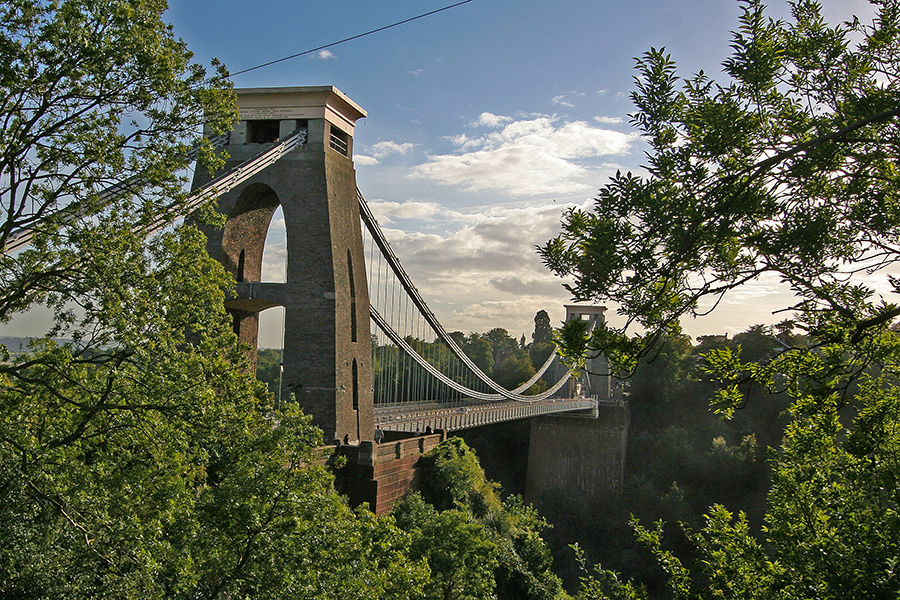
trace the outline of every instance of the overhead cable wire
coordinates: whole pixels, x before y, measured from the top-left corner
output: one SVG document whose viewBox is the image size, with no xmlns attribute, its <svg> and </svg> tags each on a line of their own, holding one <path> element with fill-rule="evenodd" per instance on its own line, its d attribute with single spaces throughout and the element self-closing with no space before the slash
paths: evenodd
<svg viewBox="0 0 900 600">
<path fill-rule="evenodd" d="M 475 0 L 462 0 L 462 1 L 406 19 L 337 41 L 314 48 L 277 59 L 238 71 L 230 74 L 229 77 L 233 77 L 289 60 L 330 48 L 346 42 L 354 40 L 383 31 L 423 18 L 466 4 Z"/>
</svg>

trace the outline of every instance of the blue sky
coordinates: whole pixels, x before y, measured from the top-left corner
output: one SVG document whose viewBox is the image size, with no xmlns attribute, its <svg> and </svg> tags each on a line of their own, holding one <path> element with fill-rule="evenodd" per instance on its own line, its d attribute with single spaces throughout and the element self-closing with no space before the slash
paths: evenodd
<svg viewBox="0 0 900 600">
<path fill-rule="evenodd" d="M 335 85 L 367 110 L 369 116 L 356 125 L 355 150 L 358 184 L 420 290 L 447 328 L 479 332 L 501 325 L 517 336 L 531 333 L 535 311 L 545 308 L 558 323 L 568 297 L 560 282 L 543 269 L 533 250 L 555 234 L 564 208 L 585 204 L 616 169 L 640 170 L 645 146 L 628 124 L 634 59 L 651 47 L 667 47 L 683 76 L 701 70 L 718 75 L 739 13 L 739 3 L 728 0 L 632 0 L 627 3 L 598 0 L 474 0 L 467 4 L 308 56 L 302 57 L 234 77 L 236 87 Z M 167 18 L 202 63 L 218 57 L 234 72 L 361 33 L 452 4 L 451 0 L 343 0 L 288 2 L 272 0 L 206 2 L 171 0 Z M 736 333 L 755 323 L 774 323 L 785 317 L 770 313 L 790 302 L 772 281 L 751 284 L 725 301 L 711 317 L 683 323 L 688 334 Z M 824 0 L 824 13 L 830 23 L 868 12 L 865 0 Z M 787 17 L 787 2 L 770 1 L 771 16 Z M 261 345 L 275 345 L 274 325 L 268 323 Z M 283 244 L 274 238 L 269 251 L 273 258 L 283 253 Z"/>
<path fill-rule="evenodd" d="M 556 234 L 565 208 L 585 205 L 616 169 L 640 171 L 645 146 L 628 124 L 634 60 L 651 47 L 666 47 L 685 76 L 701 69 L 718 76 L 740 9 L 733 0 L 632 0 L 628 3 L 599 0 L 474 0 L 458 7 L 316 53 L 234 77 L 236 87 L 335 85 L 369 112 L 357 125 L 354 149 L 358 183 L 396 251 L 434 312 L 449 330 L 482 331 L 499 326 L 529 338 L 535 313 L 544 308 L 557 324 L 569 299 L 559 280 L 544 269 L 533 248 Z M 166 17 L 202 65 L 217 57 L 233 72 L 330 43 L 453 4 L 453 0 L 258 0 L 254 2 L 171 0 Z M 775 282 L 763 280 L 746 286 L 726 299 L 711 316 L 682 323 L 689 334 L 736 333 L 755 323 L 774 323 L 785 317 L 771 312 L 791 302 Z M 827 21 L 836 22 L 871 12 L 866 0 L 822 0 Z M 4 335 L 38 335 L 48 319 L 44 311 L 33 311 L 0 328 Z M 269 310 L 263 316 L 260 345 L 280 346 L 280 316 Z M 274 226 L 267 244 L 267 265 L 273 273 L 284 254 L 284 242 Z M 786 1 L 769 1 L 771 17 L 788 17 Z M 615 323 L 614 306 L 608 318 Z"/>
</svg>

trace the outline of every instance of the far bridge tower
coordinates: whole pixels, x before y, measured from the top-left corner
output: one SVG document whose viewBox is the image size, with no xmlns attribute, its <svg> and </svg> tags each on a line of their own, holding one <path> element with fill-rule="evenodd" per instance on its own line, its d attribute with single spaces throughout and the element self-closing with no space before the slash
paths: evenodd
<svg viewBox="0 0 900 600">
<path fill-rule="evenodd" d="M 285 308 L 282 402 L 293 395 L 329 439 L 371 440 L 374 432 L 372 358 L 368 294 L 353 160 L 353 134 L 356 121 L 367 113 L 334 86 L 315 87 L 237 89 L 240 120 L 225 147 L 229 157 L 224 169 L 230 170 L 299 130 L 307 132 L 305 142 L 219 199 L 218 210 L 228 217 L 223 229 L 206 228 L 209 254 L 221 262 L 237 281 L 236 294 L 225 303 L 241 341 L 250 344 L 255 367 L 259 312 L 277 305 Z M 286 283 L 261 283 L 262 257 L 266 237 L 273 214 L 280 205 L 283 211 L 287 238 Z M 211 180 L 207 173 L 196 172 L 193 185 L 195 189 Z"/>
</svg>

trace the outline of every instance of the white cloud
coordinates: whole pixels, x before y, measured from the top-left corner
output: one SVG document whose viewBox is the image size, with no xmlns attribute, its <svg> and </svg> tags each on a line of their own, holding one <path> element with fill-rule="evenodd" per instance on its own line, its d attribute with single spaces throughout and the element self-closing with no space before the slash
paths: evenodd
<svg viewBox="0 0 900 600">
<path fill-rule="evenodd" d="M 312 55 L 313 58 L 321 60 L 327 60 L 337 58 L 330 50 L 324 49 Z"/>
<path fill-rule="evenodd" d="M 457 154 L 429 155 L 427 162 L 413 169 L 411 177 L 430 180 L 443 185 L 457 186 L 466 191 L 499 192 L 511 196 L 534 196 L 584 193 L 594 188 L 600 178 L 597 165 L 590 164 L 597 157 L 628 154 L 637 135 L 597 127 L 583 121 L 564 121 L 556 116 L 537 115 L 518 120 L 483 112 L 477 124 L 495 129 L 479 137 L 461 135 L 451 138 L 458 148 Z"/>
<path fill-rule="evenodd" d="M 410 143 L 399 143 L 392 141 L 382 141 L 374 144 L 368 147 L 370 154 L 354 154 L 354 161 L 357 165 L 368 166 L 379 164 L 381 159 L 394 154 L 404 155 L 410 152 L 414 148 L 414 144 Z"/>
<path fill-rule="evenodd" d="M 594 121 L 603 124 L 619 124 L 623 123 L 623 119 L 620 117 L 596 116 L 598 117 L 594 117 Z"/>
<path fill-rule="evenodd" d="M 373 156 L 380 159 L 392 154 L 406 154 L 413 149 L 414 144 L 410 143 L 399 143 L 392 141 L 382 141 L 376 143 L 369 148 Z"/>
<path fill-rule="evenodd" d="M 553 104 L 566 107 L 574 107 L 575 105 L 573 102 L 572 98 L 581 98 L 585 96 L 584 92 L 572 91 L 570 93 L 558 95 L 552 98 L 551 101 Z"/>
<path fill-rule="evenodd" d="M 551 323 L 555 326 L 559 326 L 564 317 L 564 310 L 561 305 L 548 304 L 546 298 L 523 296 L 514 299 L 506 300 L 490 300 L 467 305 L 463 310 L 450 312 L 448 319 L 454 324 L 453 329 L 465 332 L 484 332 L 496 327 L 507 329 L 512 336 L 518 339 L 520 335 L 524 335 L 529 343 L 534 329 L 533 322 L 535 314 L 541 310 L 546 310 L 551 317 Z"/>
<path fill-rule="evenodd" d="M 421 68 L 417 69 L 411 70 L 406 73 L 409 75 L 416 76 L 420 76 L 424 71 L 424 69 Z"/>
<path fill-rule="evenodd" d="M 478 120 L 472 126 L 484 126 L 494 128 L 500 127 L 505 123 L 512 121 L 512 118 L 503 116 L 499 116 L 488 112 L 484 112 L 479 115 Z"/>
<path fill-rule="evenodd" d="M 494 327 L 504 327 L 516 334 L 530 335 L 534 314 L 541 309 L 548 310 L 555 322 L 562 320 L 568 295 L 561 280 L 546 271 L 534 247 L 543 244 L 559 232 L 559 220 L 567 206 L 552 205 L 502 206 L 482 207 L 466 212 L 449 209 L 432 203 L 420 202 L 397 203 L 376 201 L 370 206 L 380 221 L 384 218 L 444 219 L 449 227 L 442 233 L 383 228 L 385 235 L 424 298 L 444 326 L 451 330 L 486 331 Z"/>
<path fill-rule="evenodd" d="M 398 220 L 408 220 L 412 219 L 430 221 L 438 218 L 456 220 L 464 218 L 463 214 L 449 209 L 437 203 L 412 201 L 402 202 L 394 202 L 370 200 L 368 204 L 379 223 L 392 223 Z"/>
</svg>

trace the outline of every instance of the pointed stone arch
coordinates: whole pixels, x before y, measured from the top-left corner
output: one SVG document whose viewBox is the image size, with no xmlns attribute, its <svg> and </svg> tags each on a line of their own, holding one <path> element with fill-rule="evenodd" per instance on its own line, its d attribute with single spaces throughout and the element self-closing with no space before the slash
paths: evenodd
<svg viewBox="0 0 900 600">
<path fill-rule="evenodd" d="M 238 282 L 258 282 L 262 280 L 262 260 L 266 239 L 273 215 L 280 204 L 277 193 L 266 183 L 254 183 L 243 188 L 228 215 L 227 220 L 222 232 L 222 250 L 228 266 Z"/>
</svg>

